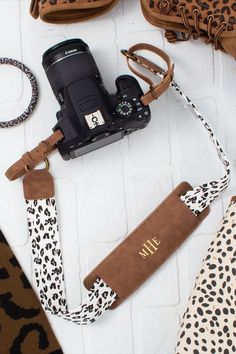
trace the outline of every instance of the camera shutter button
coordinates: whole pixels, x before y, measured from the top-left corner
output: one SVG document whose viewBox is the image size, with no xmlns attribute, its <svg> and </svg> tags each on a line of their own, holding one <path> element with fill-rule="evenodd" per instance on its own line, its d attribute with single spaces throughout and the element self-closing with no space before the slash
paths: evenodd
<svg viewBox="0 0 236 354">
<path fill-rule="evenodd" d="M 133 111 L 133 107 L 131 103 L 127 101 L 123 101 L 119 103 L 116 108 L 116 111 L 119 116 L 123 118 L 129 118 Z"/>
</svg>

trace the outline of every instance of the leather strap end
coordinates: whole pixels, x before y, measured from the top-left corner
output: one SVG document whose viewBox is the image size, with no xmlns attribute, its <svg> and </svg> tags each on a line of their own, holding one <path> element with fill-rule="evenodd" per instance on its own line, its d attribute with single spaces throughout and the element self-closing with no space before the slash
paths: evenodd
<svg viewBox="0 0 236 354">
<path fill-rule="evenodd" d="M 52 175 L 49 172 L 47 168 L 39 170 L 32 170 L 27 173 L 23 180 L 24 196 L 26 200 L 35 200 L 51 198 L 55 196 L 54 183 Z"/>
<path fill-rule="evenodd" d="M 20 177 L 27 173 L 27 169 L 30 170 L 34 168 L 41 162 L 57 148 L 57 143 L 65 137 L 61 131 L 62 130 L 57 130 L 45 140 L 38 144 L 38 146 L 29 152 L 27 152 L 7 170 L 5 174 L 7 178 L 11 181 L 15 180 Z"/>
<path fill-rule="evenodd" d="M 13 181 L 24 175 L 26 172 L 26 171 L 24 172 L 20 167 L 19 169 L 19 164 L 21 160 L 19 160 L 14 164 L 6 171 L 5 176 L 7 177 L 9 181 Z M 25 169 L 25 164 L 24 167 Z"/>
<path fill-rule="evenodd" d="M 140 43 L 129 48 L 129 50 L 122 50 L 121 53 L 126 56 L 127 61 L 129 69 L 136 75 L 143 80 L 148 83 L 151 88 L 141 99 L 141 102 L 146 106 L 152 102 L 157 99 L 167 90 L 171 83 L 173 79 L 174 73 L 174 65 L 171 61 L 168 55 L 162 50 L 149 44 L 144 43 Z M 148 59 L 140 55 L 137 55 L 136 52 L 138 50 L 146 50 L 152 52 L 160 57 L 164 60 L 166 64 L 168 69 L 166 71 L 159 66 Z M 156 75 L 156 74 L 160 73 L 165 76 L 159 84 L 155 85 L 151 79 L 140 72 L 129 63 L 132 61 L 149 71 Z"/>
<path fill-rule="evenodd" d="M 30 13 L 33 18 L 36 19 L 39 17 L 39 5 L 38 1 L 40 0 L 31 0 L 30 9 Z"/>
<path fill-rule="evenodd" d="M 153 101 L 158 99 L 169 87 L 172 81 L 172 75 L 168 73 L 167 75 L 166 73 L 164 80 L 158 85 L 152 88 L 145 94 L 141 97 L 141 101 L 144 106 L 146 106 L 153 102 Z"/>
</svg>

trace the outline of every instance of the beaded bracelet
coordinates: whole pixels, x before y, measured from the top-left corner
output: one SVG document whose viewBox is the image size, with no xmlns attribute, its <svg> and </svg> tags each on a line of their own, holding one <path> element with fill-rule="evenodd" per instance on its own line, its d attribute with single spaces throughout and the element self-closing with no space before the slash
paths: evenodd
<svg viewBox="0 0 236 354">
<path fill-rule="evenodd" d="M 28 78 L 30 82 L 32 89 L 32 94 L 30 102 L 28 106 L 24 112 L 21 115 L 14 119 L 7 121 L 0 121 L 0 128 L 6 128 L 15 126 L 19 124 L 28 118 L 32 113 L 37 103 L 38 99 L 38 85 L 35 77 L 29 68 L 27 67 L 22 63 L 14 59 L 6 58 L 1 57 L 3 58 L 0 58 L 0 64 L 6 64 L 11 65 L 20 69 Z"/>
</svg>

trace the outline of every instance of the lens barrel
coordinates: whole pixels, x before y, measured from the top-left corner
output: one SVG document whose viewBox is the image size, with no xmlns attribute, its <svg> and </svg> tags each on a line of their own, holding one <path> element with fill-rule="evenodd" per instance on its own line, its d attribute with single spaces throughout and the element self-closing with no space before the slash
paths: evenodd
<svg viewBox="0 0 236 354">
<path fill-rule="evenodd" d="M 87 44 L 80 39 L 70 39 L 62 42 L 52 47 L 45 52 L 43 56 L 42 64 L 47 76 L 53 91 L 57 99 L 61 93 L 63 95 L 64 88 L 74 81 L 76 81 L 93 76 L 99 78 L 101 81 L 101 76 L 98 69 L 96 64 Z"/>
</svg>

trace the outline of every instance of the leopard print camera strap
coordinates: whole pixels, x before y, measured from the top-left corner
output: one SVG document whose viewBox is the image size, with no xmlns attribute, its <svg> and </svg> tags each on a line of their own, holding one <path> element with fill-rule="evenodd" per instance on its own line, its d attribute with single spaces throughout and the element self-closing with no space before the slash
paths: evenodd
<svg viewBox="0 0 236 354">
<path fill-rule="evenodd" d="M 48 188 L 46 198 L 40 195 L 40 178 L 46 174 L 46 169 L 42 170 L 29 170 L 25 177 L 25 182 L 31 174 L 36 182 L 37 198 L 30 198 L 25 194 L 27 208 L 28 226 L 32 247 L 34 276 L 39 292 L 40 299 L 43 306 L 46 311 L 78 324 L 87 324 L 93 322 L 105 312 L 117 300 L 117 295 L 113 289 L 108 286 L 102 279 L 98 277 L 89 291 L 86 297 L 79 307 L 73 310 L 69 310 L 67 301 L 62 256 L 62 250 L 60 240 L 55 196 L 53 188 Z M 192 212 L 196 216 L 204 210 L 226 189 L 229 184 L 230 178 L 230 169 L 229 162 L 209 125 L 191 101 L 181 90 L 177 83 L 172 80 L 171 85 L 185 105 L 190 107 L 193 115 L 202 125 L 214 145 L 225 170 L 225 175 L 221 178 L 201 185 L 181 196 L 181 199 Z M 128 51 L 122 51 L 128 61 L 132 60 L 161 78 L 161 83 L 166 84 L 166 77 L 173 74 L 169 72 L 164 72 L 161 68 L 145 58 L 136 54 L 135 51 L 140 50 L 148 50 L 158 54 L 158 52 L 155 47 L 145 44 L 141 44 L 130 48 Z M 155 93 L 157 86 L 151 85 L 150 93 L 154 92 L 153 99 L 159 97 Z M 52 185 L 49 177 L 48 184 L 43 180 L 42 188 Z M 32 186 L 32 180 L 28 185 L 29 191 Z M 169 62 L 168 68 L 173 68 Z M 151 96 L 148 94 L 148 101 Z"/>
<path fill-rule="evenodd" d="M 0 60 L 0 64 L 5 64 L 13 66 L 19 69 L 26 75 L 30 82 L 32 90 L 32 94 L 30 102 L 28 106 L 24 112 L 21 115 L 14 119 L 6 121 L 0 121 L 0 128 L 4 128 L 13 127 L 19 124 L 27 119 L 32 113 L 35 108 L 36 105 L 38 100 L 38 86 L 37 81 L 35 77 L 29 68 L 22 63 L 14 59 L 1 57 Z"/>
</svg>

